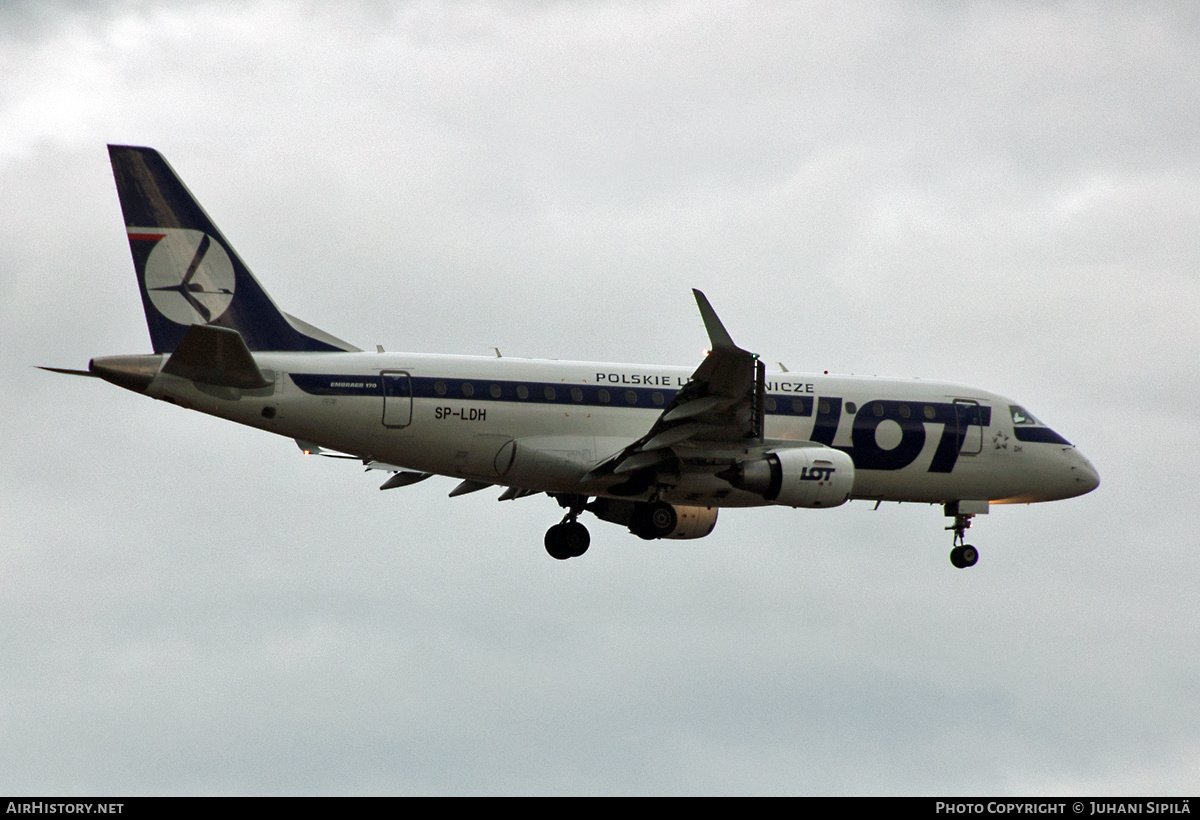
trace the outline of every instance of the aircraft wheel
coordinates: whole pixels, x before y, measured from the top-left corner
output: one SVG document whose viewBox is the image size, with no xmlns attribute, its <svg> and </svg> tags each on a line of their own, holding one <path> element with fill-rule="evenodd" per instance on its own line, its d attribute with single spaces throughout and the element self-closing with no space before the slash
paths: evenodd
<svg viewBox="0 0 1200 820">
<path fill-rule="evenodd" d="M 563 530 L 566 524 L 558 524 L 549 528 L 545 535 L 544 542 L 545 548 L 549 555 L 558 560 L 564 560 L 573 556 L 563 536 Z"/>
<path fill-rule="evenodd" d="M 953 549 L 950 554 L 950 560 L 954 567 L 962 569 L 976 565 L 978 558 L 978 552 L 974 546 L 970 545 L 961 545 Z"/>
<path fill-rule="evenodd" d="M 590 546 L 590 534 L 584 525 L 576 521 L 558 525 L 560 529 L 559 536 L 559 542 L 562 546 L 563 551 L 568 553 L 570 557 L 577 557 L 583 555 Z"/>
<path fill-rule="evenodd" d="M 549 555 L 558 560 L 562 560 L 583 555 L 590 545 L 590 534 L 585 526 L 577 522 L 564 522 L 553 526 L 547 530 L 544 540 L 545 547 Z"/>
</svg>

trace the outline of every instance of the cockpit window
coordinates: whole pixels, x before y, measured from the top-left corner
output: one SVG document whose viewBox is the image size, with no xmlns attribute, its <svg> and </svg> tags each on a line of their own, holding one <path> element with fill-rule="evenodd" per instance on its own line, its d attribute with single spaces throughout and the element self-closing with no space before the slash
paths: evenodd
<svg viewBox="0 0 1200 820">
<path fill-rule="evenodd" d="M 1015 405 L 1010 405 L 1010 410 L 1012 417 L 1013 425 L 1037 425 L 1041 423 L 1023 408 Z"/>
</svg>

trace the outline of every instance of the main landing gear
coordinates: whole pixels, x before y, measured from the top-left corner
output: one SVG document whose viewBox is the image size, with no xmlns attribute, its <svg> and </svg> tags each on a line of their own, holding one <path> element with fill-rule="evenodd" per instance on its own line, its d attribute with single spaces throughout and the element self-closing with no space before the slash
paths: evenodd
<svg viewBox="0 0 1200 820">
<path fill-rule="evenodd" d="M 965 543 L 965 531 L 971 527 L 972 514 L 954 514 L 954 524 L 945 528 L 954 532 L 954 546 L 950 553 L 950 560 L 953 566 L 960 569 L 974 566 L 978 559 L 978 550 L 973 546 Z"/>
<path fill-rule="evenodd" d="M 587 498 L 580 496 L 560 496 L 556 498 L 561 505 L 568 508 L 568 512 L 560 523 L 549 528 L 545 535 L 544 544 L 549 555 L 555 559 L 562 560 L 583 555 L 590 545 L 590 535 L 586 527 L 577 521 L 579 514 L 583 512 Z"/>
<path fill-rule="evenodd" d="M 653 540 L 665 537 L 674 531 L 678 523 L 678 515 L 673 505 L 657 500 L 644 504 L 639 504 L 629 524 L 631 531 L 640 538 L 644 540 Z"/>
</svg>

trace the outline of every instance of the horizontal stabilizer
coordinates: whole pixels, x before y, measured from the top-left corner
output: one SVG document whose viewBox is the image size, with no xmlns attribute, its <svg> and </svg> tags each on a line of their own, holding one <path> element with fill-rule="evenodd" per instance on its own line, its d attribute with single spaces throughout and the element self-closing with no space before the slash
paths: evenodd
<svg viewBox="0 0 1200 820">
<path fill-rule="evenodd" d="M 240 334 L 235 330 L 209 325 L 192 325 L 162 368 L 162 372 L 201 383 L 218 386 L 252 389 L 266 387 L 271 384 L 263 376 Z"/>
</svg>

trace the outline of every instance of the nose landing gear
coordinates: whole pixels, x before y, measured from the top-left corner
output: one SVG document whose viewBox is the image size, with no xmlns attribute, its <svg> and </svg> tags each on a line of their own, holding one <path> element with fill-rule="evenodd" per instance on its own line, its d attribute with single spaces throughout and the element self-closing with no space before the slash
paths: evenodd
<svg viewBox="0 0 1200 820">
<path fill-rule="evenodd" d="M 953 566 L 960 569 L 974 566 L 978 559 L 978 550 L 973 546 L 965 543 L 965 531 L 971 527 L 972 514 L 954 514 L 954 524 L 945 528 L 954 532 L 954 546 L 950 553 L 950 560 Z"/>
<path fill-rule="evenodd" d="M 978 552 L 974 546 L 966 544 L 953 548 L 950 554 L 951 563 L 957 568 L 967 568 L 975 565 L 978 559 Z"/>
</svg>

